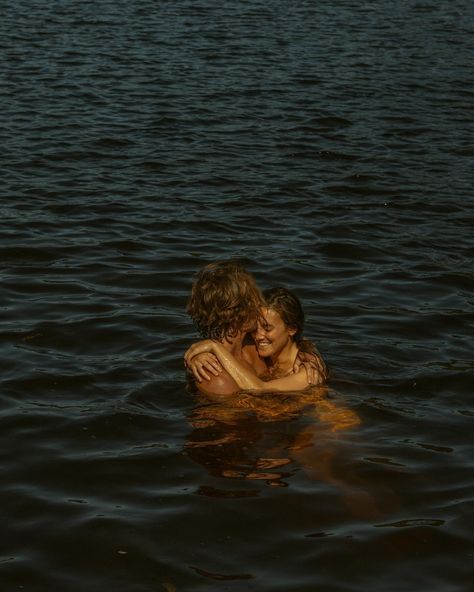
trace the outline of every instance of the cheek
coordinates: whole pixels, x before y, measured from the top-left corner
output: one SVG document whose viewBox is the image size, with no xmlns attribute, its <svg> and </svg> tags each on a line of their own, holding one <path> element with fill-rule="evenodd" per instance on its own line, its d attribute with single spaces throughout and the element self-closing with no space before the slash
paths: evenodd
<svg viewBox="0 0 474 592">
<path fill-rule="evenodd" d="M 282 328 L 278 333 L 278 340 L 281 342 L 285 342 L 291 339 L 291 336 L 289 332 L 286 328 Z"/>
<path fill-rule="evenodd" d="M 286 335 L 285 332 L 281 331 L 275 331 L 274 333 L 273 331 L 272 340 L 274 341 L 281 342 L 285 340 L 286 339 Z"/>
</svg>

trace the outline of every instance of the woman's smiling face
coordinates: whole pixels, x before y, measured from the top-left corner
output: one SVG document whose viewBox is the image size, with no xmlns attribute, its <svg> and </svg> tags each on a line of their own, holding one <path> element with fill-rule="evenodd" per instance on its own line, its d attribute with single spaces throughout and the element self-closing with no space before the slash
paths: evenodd
<svg viewBox="0 0 474 592">
<path fill-rule="evenodd" d="M 259 356 L 264 357 L 277 357 L 280 353 L 288 344 L 292 342 L 292 336 L 296 333 L 295 329 L 287 326 L 278 312 L 271 308 L 261 308 L 261 317 L 257 323 L 257 329 L 253 332 L 253 336 Z"/>
</svg>

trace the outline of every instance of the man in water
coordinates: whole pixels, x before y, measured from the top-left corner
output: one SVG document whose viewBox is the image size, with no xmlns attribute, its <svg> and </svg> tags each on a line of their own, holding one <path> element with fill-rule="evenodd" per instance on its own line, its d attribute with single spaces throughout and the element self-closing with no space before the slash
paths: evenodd
<svg viewBox="0 0 474 592">
<path fill-rule="evenodd" d="M 263 303 L 263 299 L 253 277 L 234 261 L 224 261 L 209 264 L 200 270 L 193 285 L 187 309 L 202 337 L 217 340 L 238 360 L 257 375 L 263 373 L 266 368 L 264 361 L 259 357 L 254 343 L 248 334 L 255 328 L 258 311 Z M 237 383 L 221 366 L 213 354 L 201 354 L 194 362 L 194 374 L 198 389 L 204 393 L 219 394 L 232 394 L 239 390 Z M 203 381 L 202 376 L 209 378 Z"/>
</svg>

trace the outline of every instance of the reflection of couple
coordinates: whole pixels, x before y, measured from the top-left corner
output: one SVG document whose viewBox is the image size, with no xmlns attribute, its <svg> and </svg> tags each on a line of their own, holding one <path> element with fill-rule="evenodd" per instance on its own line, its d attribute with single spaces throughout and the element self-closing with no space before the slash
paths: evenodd
<svg viewBox="0 0 474 592">
<path fill-rule="evenodd" d="M 207 265 L 199 273 L 193 286 L 187 310 L 204 339 L 192 345 L 185 354 L 186 365 L 193 372 L 199 391 L 211 394 L 231 394 L 241 390 L 264 391 L 302 391 L 312 384 L 321 386 L 327 378 L 327 369 L 321 357 L 312 343 L 302 337 L 304 315 L 298 298 L 287 289 L 277 288 L 261 293 L 251 275 L 235 262 L 227 261 Z"/>
</svg>

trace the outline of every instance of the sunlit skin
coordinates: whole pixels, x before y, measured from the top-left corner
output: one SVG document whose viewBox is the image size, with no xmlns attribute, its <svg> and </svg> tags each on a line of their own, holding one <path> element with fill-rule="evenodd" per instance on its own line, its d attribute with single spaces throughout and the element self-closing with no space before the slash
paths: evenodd
<svg viewBox="0 0 474 592">
<path fill-rule="evenodd" d="M 192 359 L 199 354 L 208 353 L 215 355 L 219 364 L 233 379 L 239 389 L 262 391 L 296 391 L 303 390 L 313 383 L 311 377 L 303 366 L 296 364 L 299 352 L 298 347 L 293 338 L 297 329 L 286 325 L 278 312 L 271 308 L 266 307 L 261 311 L 262 317 L 253 334 L 257 357 L 263 365 L 263 372 L 255 372 L 241 356 L 242 350 L 238 351 L 225 341 L 219 342 L 208 339 L 193 344 L 184 355 L 187 366 L 192 368 Z M 314 384 L 320 383 L 318 374 Z M 262 380 L 266 373 L 266 380 Z"/>
<path fill-rule="evenodd" d="M 239 351 L 231 350 L 234 356 L 245 362 L 251 362 L 257 375 L 285 375 L 300 368 L 297 361 L 298 355 L 298 349 L 293 340 L 295 329 L 287 326 L 278 312 L 271 308 L 261 308 L 259 321 L 245 326 L 243 332 L 251 335 L 260 364 L 256 364 L 255 357 L 252 361 L 246 356 L 242 356 Z M 222 372 L 222 368 L 217 358 L 210 354 L 201 353 L 199 357 L 201 365 L 200 369 L 201 375 L 196 377 L 200 382 L 202 378 L 208 379 L 209 375 L 205 373 L 203 366 L 206 365 L 208 372 L 217 376 Z M 310 373 L 312 381 L 316 382 L 315 370 L 306 366 L 306 371 Z M 245 351 L 250 352 L 252 348 L 248 346 Z"/>
<path fill-rule="evenodd" d="M 278 312 L 270 308 L 263 308 L 261 311 L 261 317 L 257 323 L 257 328 L 252 334 L 257 350 L 259 356 L 266 359 L 269 369 L 272 373 L 276 373 L 283 375 L 293 370 L 294 363 L 298 354 L 298 348 L 293 339 L 296 329 L 286 325 Z"/>
<path fill-rule="evenodd" d="M 192 370 L 196 379 L 199 390 L 208 395 L 228 395 L 237 392 L 239 388 L 232 375 L 226 372 L 211 348 L 202 348 L 196 358 L 191 362 L 191 358 L 187 359 L 187 364 Z M 220 346 L 248 372 L 256 375 L 265 372 L 266 366 L 263 360 L 259 357 L 254 343 L 246 343 L 248 334 L 247 329 L 254 329 L 254 324 L 250 327 L 245 326 L 243 330 L 231 338 L 227 337 L 220 342 Z M 211 344 L 212 340 L 205 340 L 194 345 L 197 347 L 206 343 Z"/>
</svg>

